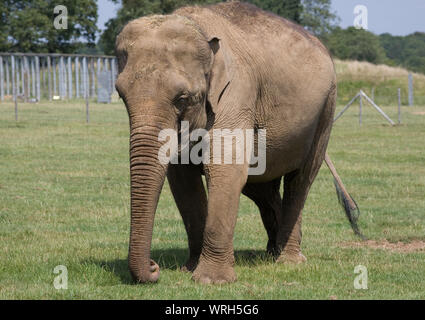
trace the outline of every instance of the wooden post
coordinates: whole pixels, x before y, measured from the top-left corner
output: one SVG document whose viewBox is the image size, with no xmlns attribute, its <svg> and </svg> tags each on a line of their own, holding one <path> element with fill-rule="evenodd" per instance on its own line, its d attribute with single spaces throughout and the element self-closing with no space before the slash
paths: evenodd
<svg viewBox="0 0 425 320">
<path fill-rule="evenodd" d="M 0 56 L 0 101 L 4 101 L 4 82 L 3 65 L 3 58 L 4 57 Z"/>
<path fill-rule="evenodd" d="M 401 124 L 401 90 L 402 89 L 398 88 L 398 123 Z"/>
<path fill-rule="evenodd" d="M 36 97 L 37 101 L 40 101 L 41 97 L 40 86 L 40 61 L 38 56 L 36 56 L 35 59 L 36 83 Z"/>
<path fill-rule="evenodd" d="M 70 56 L 68 58 L 68 95 L 69 99 L 72 99 L 73 94 L 72 78 L 72 60 Z"/>
<path fill-rule="evenodd" d="M 51 59 L 49 55 L 47 58 L 47 63 L 48 81 L 48 98 L 50 102 L 52 99 L 52 78 L 51 71 L 52 73 L 51 63 Z"/>
</svg>

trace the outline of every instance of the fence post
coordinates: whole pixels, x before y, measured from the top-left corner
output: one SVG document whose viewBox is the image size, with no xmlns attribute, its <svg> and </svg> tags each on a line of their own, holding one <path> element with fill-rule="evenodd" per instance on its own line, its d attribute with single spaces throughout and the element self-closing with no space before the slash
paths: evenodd
<svg viewBox="0 0 425 320">
<path fill-rule="evenodd" d="M 6 95 L 10 95 L 10 88 L 9 71 L 9 61 L 8 57 L 5 57 L 5 63 L 6 79 Z"/>
<path fill-rule="evenodd" d="M 49 55 L 47 58 L 47 63 L 48 81 L 48 98 L 50 102 L 52 99 L 52 77 L 51 70 L 52 72 L 51 63 L 51 59 Z"/>
<path fill-rule="evenodd" d="M 79 98 L 80 95 L 79 90 L 79 58 L 77 57 L 75 57 L 75 61 L 74 65 L 75 71 L 75 84 L 76 98 Z"/>
<path fill-rule="evenodd" d="M 72 60 L 70 56 L 69 56 L 67 60 L 68 70 L 68 95 L 69 99 L 72 99 L 73 94 L 72 77 Z"/>
<path fill-rule="evenodd" d="M 32 84 L 31 89 L 32 89 L 31 93 L 32 97 L 36 97 L 35 78 L 35 60 L 33 57 L 31 60 L 31 86 Z"/>
<path fill-rule="evenodd" d="M 20 77 L 19 68 L 20 64 L 19 61 L 20 63 L 20 58 L 16 57 L 16 82 L 17 92 L 17 96 L 21 95 L 20 94 L 20 88 L 21 84 Z"/>
<path fill-rule="evenodd" d="M 84 91 L 84 96 L 86 104 L 86 122 L 89 123 L 89 109 L 88 92 L 88 84 L 87 79 L 88 75 L 87 68 L 87 58 L 85 57 L 83 57 L 83 75 Z"/>
<path fill-rule="evenodd" d="M 111 94 L 115 89 L 116 72 L 116 60 L 117 59 L 113 58 L 111 60 L 111 75 L 112 79 L 111 84 L 112 86 L 111 90 Z"/>
<path fill-rule="evenodd" d="M 398 122 L 400 125 L 401 121 L 401 90 L 402 89 L 398 88 Z"/>
<path fill-rule="evenodd" d="M 413 77 L 411 73 L 409 73 L 408 78 L 408 98 L 409 106 L 413 106 L 414 102 L 413 84 Z"/>
<path fill-rule="evenodd" d="M 29 58 L 25 56 L 24 59 L 24 76 L 26 79 L 25 97 L 25 101 L 27 102 L 29 97 L 30 97 L 30 69 L 28 59 Z"/>
<path fill-rule="evenodd" d="M 362 123 L 362 109 L 363 105 L 362 100 L 362 94 L 360 94 L 359 97 L 359 124 L 361 127 Z"/>
<path fill-rule="evenodd" d="M 36 97 L 37 101 L 40 101 L 41 97 L 40 86 L 40 63 L 39 56 L 37 56 L 35 57 L 36 77 Z"/>
<path fill-rule="evenodd" d="M 91 79 L 92 79 L 91 86 L 91 91 L 90 95 L 91 97 L 95 97 L 95 80 L 96 82 L 95 71 L 94 58 L 92 58 L 90 59 L 90 63 Z"/>
<path fill-rule="evenodd" d="M 15 78 L 15 58 L 12 54 L 11 56 L 11 61 L 12 83 L 12 89 L 13 99 L 15 106 L 15 118 L 16 122 L 18 120 L 17 107 L 16 87 Z"/>
<path fill-rule="evenodd" d="M 4 57 L 0 56 L 0 101 L 4 101 L 4 83 L 3 66 L 3 58 Z"/>
</svg>

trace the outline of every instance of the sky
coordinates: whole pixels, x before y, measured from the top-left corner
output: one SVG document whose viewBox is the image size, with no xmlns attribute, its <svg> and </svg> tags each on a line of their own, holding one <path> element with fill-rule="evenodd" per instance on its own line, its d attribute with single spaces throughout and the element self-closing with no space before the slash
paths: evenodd
<svg viewBox="0 0 425 320">
<path fill-rule="evenodd" d="M 341 19 L 340 26 L 345 28 L 354 24 L 355 15 L 354 14 L 354 9 L 356 5 L 362 5 L 366 6 L 368 14 L 368 30 L 374 32 L 375 34 L 390 33 L 393 35 L 406 35 L 418 31 L 425 32 L 425 0 L 332 0 L 332 8 Z M 109 0 L 98 0 L 98 10 L 99 16 L 97 24 L 99 29 L 104 30 L 104 25 L 109 19 L 114 17 L 120 5 L 116 5 Z"/>
</svg>

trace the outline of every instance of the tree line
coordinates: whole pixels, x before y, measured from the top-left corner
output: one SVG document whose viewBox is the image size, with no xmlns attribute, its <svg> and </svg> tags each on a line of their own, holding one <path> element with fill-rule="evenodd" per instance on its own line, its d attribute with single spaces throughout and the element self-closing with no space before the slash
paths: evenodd
<svg viewBox="0 0 425 320">
<path fill-rule="evenodd" d="M 97 0 L 1 0 L 0 5 L 0 51 L 15 52 L 51 52 L 74 53 L 95 53 L 114 54 L 115 37 L 126 23 L 131 20 L 148 14 L 168 14 L 180 6 L 193 4 L 204 5 L 222 2 L 223 0 L 110 0 L 115 3 L 122 3 L 116 15 L 105 24 L 106 29 L 101 33 L 98 42 L 95 37 L 100 33 L 96 25 L 98 15 Z M 368 31 L 351 27 L 344 29 L 338 27 L 339 19 L 336 14 L 331 8 L 331 0 L 244 0 L 300 24 L 317 36 L 326 44 L 333 56 L 338 58 L 372 62 L 376 64 L 382 63 L 392 65 L 400 65 L 413 71 L 425 73 L 425 32 L 417 32 L 407 36 L 393 36 L 387 33 L 376 35 Z M 68 10 L 68 28 L 56 30 L 53 26 L 54 13 L 53 8 L 57 5 L 65 5 Z"/>
</svg>

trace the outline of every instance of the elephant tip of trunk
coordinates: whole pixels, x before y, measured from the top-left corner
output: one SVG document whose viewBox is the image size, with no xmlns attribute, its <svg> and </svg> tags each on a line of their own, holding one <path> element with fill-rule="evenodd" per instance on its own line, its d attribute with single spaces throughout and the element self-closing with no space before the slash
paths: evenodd
<svg viewBox="0 0 425 320">
<path fill-rule="evenodd" d="M 150 260 L 150 264 L 148 269 L 146 270 L 140 270 L 140 268 L 132 268 L 130 264 L 130 272 L 134 281 L 137 283 L 153 283 L 157 282 L 160 276 L 160 269 L 157 263 L 152 260 Z"/>
</svg>

